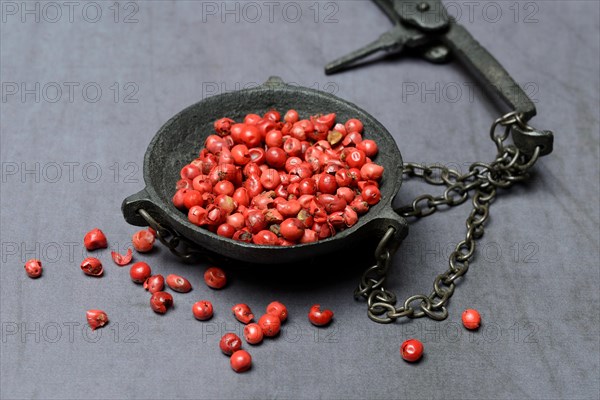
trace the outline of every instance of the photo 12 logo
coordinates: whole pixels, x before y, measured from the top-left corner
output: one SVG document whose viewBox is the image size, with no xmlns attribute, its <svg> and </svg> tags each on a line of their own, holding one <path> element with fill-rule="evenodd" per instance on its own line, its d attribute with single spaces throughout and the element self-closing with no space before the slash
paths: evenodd
<svg viewBox="0 0 600 400">
<path fill-rule="evenodd" d="M 480 327 L 476 330 L 466 330 L 461 323 L 449 321 L 440 322 L 420 321 L 413 321 L 408 324 L 402 324 L 400 328 L 400 336 L 403 338 L 419 337 L 423 343 L 455 343 L 463 341 L 470 343 L 482 345 L 494 343 L 512 343 L 528 345 L 537 343 L 545 337 L 540 335 L 546 324 L 541 321 L 514 321 L 508 322 L 484 321 Z"/>
<path fill-rule="evenodd" d="M 2 1 L 0 7 L 2 23 L 71 23 L 82 22 L 94 24 L 103 21 L 115 23 L 138 23 L 139 3 L 132 1 L 125 2 L 111 1 L 39 1 Z"/>
<path fill-rule="evenodd" d="M 137 83 L 133 82 L 126 82 L 124 83 L 116 82 L 106 85 L 91 81 L 85 82 L 19 82 L 3 81 L 1 85 L 1 99 L 2 103 L 13 103 L 17 102 L 26 103 L 74 103 L 82 100 L 87 103 L 97 103 L 103 99 L 117 103 L 139 103 L 138 95 L 139 87 Z"/>
<path fill-rule="evenodd" d="M 138 335 L 139 331 L 139 324 L 131 321 L 122 323 L 111 321 L 104 328 L 100 329 L 92 330 L 87 323 L 74 321 L 60 322 L 51 321 L 45 322 L 25 322 L 3 321 L 1 324 L 1 340 L 2 344 L 16 343 L 16 342 L 36 344 L 43 343 L 54 343 L 63 342 L 74 343 L 79 341 L 87 343 L 98 343 L 102 341 L 109 341 L 115 343 L 121 343 L 132 344 L 139 343 Z"/>
<path fill-rule="evenodd" d="M 401 13 L 405 19 L 415 18 L 418 14 L 420 18 L 423 11 L 427 12 L 424 16 L 425 20 L 432 23 L 438 23 L 447 20 L 451 18 L 458 23 L 473 23 L 479 21 L 483 21 L 489 23 L 497 23 L 502 20 L 506 20 L 514 23 L 524 23 L 528 24 L 540 22 L 537 18 L 540 8 L 538 2 L 530 1 L 454 1 L 434 2 L 429 3 L 416 0 L 414 1 L 407 1 L 399 3 L 397 11 Z"/>
<path fill-rule="evenodd" d="M 67 263 L 77 265 L 83 260 L 88 257 L 93 256 L 83 245 L 82 240 L 76 241 L 40 241 L 30 242 L 4 241 L 0 242 L 0 259 L 3 264 L 13 264 L 11 265 L 23 264 L 30 259 L 37 259 L 41 261 L 43 265 L 61 263 L 61 265 Z M 124 254 L 133 247 L 131 240 L 124 240 L 120 242 L 111 241 L 109 245 L 109 250 L 114 251 L 120 254 Z"/>
<path fill-rule="evenodd" d="M 540 246 L 537 242 L 529 241 L 524 243 L 514 242 L 486 241 L 481 241 L 477 246 L 474 253 L 479 262 L 487 264 L 504 263 L 510 265 L 516 264 L 525 266 L 529 264 L 540 264 Z M 452 242 L 430 242 L 424 243 L 411 241 L 403 241 L 399 257 L 406 262 L 414 262 L 416 258 L 420 263 L 442 263 L 448 259 L 456 249 L 458 243 Z"/>
<path fill-rule="evenodd" d="M 513 98 L 521 100 L 530 100 L 534 103 L 538 103 L 539 85 L 535 82 L 526 82 L 510 87 L 501 87 L 472 82 L 447 82 L 431 81 L 427 82 L 423 81 L 419 82 L 414 81 L 412 82 L 402 82 L 401 86 L 402 100 L 403 103 L 415 102 L 428 103 L 474 103 L 477 99 L 485 96 L 485 93 L 501 93 L 510 94 Z"/>
<path fill-rule="evenodd" d="M 278 22 L 297 23 L 304 19 L 316 23 L 339 23 L 338 16 L 340 8 L 338 2 L 328 1 L 286 1 L 282 2 L 278 1 L 222 1 L 218 2 L 214 1 L 203 1 L 201 10 L 202 22 L 218 21 L 222 23 L 255 23 L 264 22 L 273 23 Z"/>
<path fill-rule="evenodd" d="M 77 183 L 81 182 L 90 183 L 130 183 L 137 184 L 140 180 L 139 173 L 141 169 L 137 162 L 114 162 L 108 165 L 104 165 L 94 161 L 49 161 L 45 162 L 35 161 L 4 161 L 0 163 L 0 183 L 20 183 L 24 184 L 33 182 L 53 184 L 62 183 Z"/>
</svg>

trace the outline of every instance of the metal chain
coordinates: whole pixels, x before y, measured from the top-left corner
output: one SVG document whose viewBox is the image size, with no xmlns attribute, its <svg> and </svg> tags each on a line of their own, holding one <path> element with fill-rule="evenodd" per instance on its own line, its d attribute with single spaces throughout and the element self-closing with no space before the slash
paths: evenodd
<svg viewBox="0 0 600 400">
<path fill-rule="evenodd" d="M 434 279 L 433 290 L 429 295 L 418 294 L 408 297 L 401 306 L 396 306 L 397 299 L 395 294 L 383 287 L 393 256 L 390 240 L 395 230 L 391 227 L 380 242 L 375 253 L 376 263 L 365 271 L 355 293 L 355 298 L 364 298 L 367 302 L 369 319 L 381 323 L 390 323 L 402 317 L 417 318 L 426 316 L 435 320 L 442 320 L 448 317 L 447 305 L 455 289 L 455 281 L 467 272 L 476 248 L 476 241 L 484 235 L 484 225 L 489 218 L 489 207 L 496 197 L 498 188 L 508 188 L 517 182 L 528 179 L 528 171 L 536 162 L 540 155 L 540 147 L 536 147 L 532 155 L 523 154 L 513 145 L 505 145 L 513 125 L 518 125 L 522 130 L 533 131 L 534 129 L 525 123 L 519 114 L 511 112 L 495 120 L 490 129 L 490 138 L 495 143 L 497 150 L 496 158 L 490 163 L 476 162 L 470 165 L 468 172 L 462 174 L 454 169 L 439 165 L 421 165 L 414 163 L 405 163 L 403 173 L 406 177 L 419 178 L 432 185 L 447 186 L 440 196 L 424 194 L 417 197 L 409 204 L 394 210 L 406 218 L 412 217 L 416 219 L 430 215 L 441 209 L 456 206 L 464 203 L 472 192 L 472 209 L 466 221 L 466 231 L 465 238 L 457 244 L 450 256 L 448 269 Z M 504 128 L 500 135 L 496 132 L 499 128 Z M 434 176 L 435 171 L 439 171 L 439 177 Z"/>
</svg>

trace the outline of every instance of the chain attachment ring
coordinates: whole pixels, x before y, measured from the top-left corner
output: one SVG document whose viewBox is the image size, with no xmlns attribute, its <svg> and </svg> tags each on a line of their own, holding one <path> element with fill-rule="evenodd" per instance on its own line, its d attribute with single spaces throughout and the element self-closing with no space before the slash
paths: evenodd
<svg viewBox="0 0 600 400">
<path fill-rule="evenodd" d="M 202 258 L 210 258 L 209 253 L 192 244 L 176 232 L 164 224 L 162 224 L 157 221 L 144 209 L 138 209 L 137 211 L 140 216 L 146 221 L 148 225 L 156 231 L 156 236 L 162 244 L 168 248 L 173 254 L 185 261 L 193 261 Z M 184 246 L 184 250 L 180 248 Z"/>
</svg>

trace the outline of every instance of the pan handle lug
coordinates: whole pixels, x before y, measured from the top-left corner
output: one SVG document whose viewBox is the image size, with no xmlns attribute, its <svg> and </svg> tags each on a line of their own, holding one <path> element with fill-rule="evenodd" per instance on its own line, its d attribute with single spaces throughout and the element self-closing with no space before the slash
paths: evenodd
<svg viewBox="0 0 600 400">
<path fill-rule="evenodd" d="M 144 189 L 124 199 L 121 206 L 122 213 L 127 223 L 136 226 L 147 226 L 148 224 L 142 216 L 138 212 L 139 209 L 155 210 L 157 207 L 150 201 L 150 197 L 145 187 Z"/>
<path fill-rule="evenodd" d="M 408 233 L 408 224 L 406 220 L 395 212 L 390 205 L 383 209 L 371 223 L 373 224 L 372 229 L 372 234 L 383 238 L 389 230 L 391 228 L 395 229 L 393 235 L 389 240 L 389 250 L 395 252 L 397 248 Z"/>
</svg>

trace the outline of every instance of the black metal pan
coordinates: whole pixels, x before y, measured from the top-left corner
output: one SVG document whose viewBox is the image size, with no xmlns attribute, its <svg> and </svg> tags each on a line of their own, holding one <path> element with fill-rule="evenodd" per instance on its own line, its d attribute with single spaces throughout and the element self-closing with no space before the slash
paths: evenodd
<svg viewBox="0 0 600 400">
<path fill-rule="evenodd" d="M 143 171 L 146 187 L 141 191 L 126 198 L 121 207 L 126 221 L 132 225 L 147 226 L 149 216 L 178 237 L 180 236 L 195 246 L 226 258 L 261 264 L 275 264 L 295 262 L 336 252 L 360 242 L 383 236 L 390 227 L 394 228 L 395 243 L 399 243 L 406 235 L 408 228 L 405 220 L 392 210 L 392 202 L 402 183 L 402 158 L 394 139 L 382 124 L 364 110 L 353 104 L 330 94 L 311 89 L 284 84 L 280 78 L 273 77 L 259 87 L 213 96 L 186 108 L 168 121 L 157 133 L 149 145 L 145 154 Z M 171 201 L 181 168 L 197 155 L 206 137 L 214 132 L 213 124 L 216 119 L 226 117 L 241 120 L 248 113 L 262 114 L 273 108 L 282 111 L 293 108 L 303 117 L 321 113 L 335 112 L 340 122 L 355 117 L 363 121 L 365 136 L 378 142 L 379 152 L 374 160 L 385 168 L 381 188 L 381 201 L 360 218 L 356 225 L 330 238 L 313 243 L 285 247 L 256 245 L 224 238 L 189 222 L 186 214 L 174 207 Z"/>
</svg>

